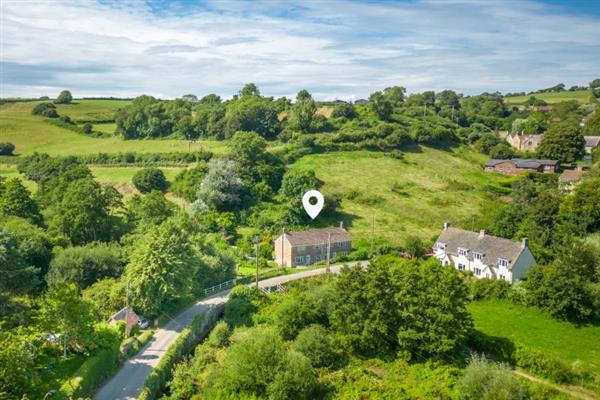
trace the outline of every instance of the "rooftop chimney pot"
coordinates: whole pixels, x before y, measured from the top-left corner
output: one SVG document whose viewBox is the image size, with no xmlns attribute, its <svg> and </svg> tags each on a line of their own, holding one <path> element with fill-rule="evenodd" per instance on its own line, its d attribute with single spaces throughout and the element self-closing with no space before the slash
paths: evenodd
<svg viewBox="0 0 600 400">
<path fill-rule="evenodd" d="M 479 234 L 478 238 L 481 239 L 484 237 L 485 237 L 486 231 L 483 229 L 481 229 Z"/>
<path fill-rule="evenodd" d="M 443 226 L 444 226 L 444 230 L 446 230 L 450 227 L 450 223 L 446 222 L 445 222 Z"/>
</svg>

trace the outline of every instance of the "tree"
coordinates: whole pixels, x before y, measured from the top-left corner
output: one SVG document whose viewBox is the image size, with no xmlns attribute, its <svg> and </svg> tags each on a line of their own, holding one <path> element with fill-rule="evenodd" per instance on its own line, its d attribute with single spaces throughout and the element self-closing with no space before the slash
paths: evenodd
<svg viewBox="0 0 600 400">
<path fill-rule="evenodd" d="M 561 161 L 563 163 L 572 163 L 582 158 L 585 153 L 584 149 L 585 141 L 578 123 L 563 122 L 553 125 L 549 128 L 537 149 L 537 154 L 539 158 L 554 159 Z"/>
<path fill-rule="evenodd" d="M 44 116 L 50 118 L 58 118 L 59 114 L 57 113 L 55 105 L 51 103 L 38 103 L 32 110 L 32 114 L 35 115 L 39 115 Z"/>
<path fill-rule="evenodd" d="M 93 127 L 92 123 L 88 122 L 85 122 L 82 128 L 83 133 L 86 134 L 91 134 L 93 131 Z"/>
<path fill-rule="evenodd" d="M 231 291 L 227 302 L 224 308 L 224 316 L 223 318 L 232 329 L 241 326 L 252 326 L 252 315 L 259 309 L 260 305 L 264 303 L 265 299 L 263 293 L 254 287 L 242 286 L 236 286 Z"/>
<path fill-rule="evenodd" d="M 181 170 L 170 185 L 169 190 L 179 196 L 190 202 L 194 201 L 203 180 L 208 171 L 208 165 L 204 162 L 200 162 L 192 168 Z"/>
<path fill-rule="evenodd" d="M 383 94 L 386 100 L 394 107 L 399 107 L 403 104 L 405 96 L 406 90 L 404 87 L 398 86 L 391 86 L 393 87 L 388 87 L 384 89 Z"/>
<path fill-rule="evenodd" d="M 237 163 L 231 160 L 217 159 L 211 159 L 208 164 L 209 170 L 202 183 L 197 195 L 197 201 L 192 204 L 192 208 L 199 212 L 204 212 L 210 209 L 221 211 L 233 210 L 241 203 L 241 195 L 244 188 L 243 182 L 240 175 Z"/>
<path fill-rule="evenodd" d="M 292 345 L 292 349 L 304 355 L 310 360 L 311 364 L 314 368 L 332 367 L 339 357 L 334 348 L 333 343 L 326 330 L 322 325 L 310 325 L 299 332 Z"/>
<path fill-rule="evenodd" d="M 332 112 L 331 116 L 334 118 L 339 118 L 343 117 L 348 119 L 352 119 L 356 118 L 357 115 L 355 109 L 353 105 L 349 103 L 343 102 L 344 103 L 337 104 Z"/>
<path fill-rule="evenodd" d="M 388 120 L 393 110 L 392 104 L 385 97 L 382 92 L 378 91 L 370 95 L 368 101 L 369 105 L 373 112 L 377 115 L 379 119 L 384 120 Z"/>
<path fill-rule="evenodd" d="M 145 315 L 152 318 L 159 316 L 164 307 L 175 300 L 187 297 L 191 294 L 193 286 L 192 279 L 199 263 L 198 256 L 195 250 L 191 245 L 188 234 L 171 221 L 167 221 L 161 225 L 148 231 L 140 240 L 127 265 L 125 278 L 129 283 L 131 304 Z"/>
<path fill-rule="evenodd" d="M 125 263 L 119 247 L 111 244 L 95 243 L 83 246 L 66 248 L 55 256 L 50 265 L 50 269 L 47 278 L 49 285 L 53 286 L 60 282 L 74 283 L 79 290 L 88 287 L 100 279 L 106 277 L 117 277 L 121 275 Z"/>
<path fill-rule="evenodd" d="M 70 104 L 73 99 L 72 95 L 71 95 L 70 91 L 66 90 L 63 90 L 54 101 L 55 104 Z"/>
<path fill-rule="evenodd" d="M 15 147 L 13 143 L 7 142 L 0 142 L 0 156 L 12 156 L 14 152 Z"/>
<path fill-rule="evenodd" d="M 291 115 L 292 124 L 299 130 L 306 133 L 310 131 L 311 125 L 316 114 L 317 108 L 313 99 L 309 92 L 305 90 L 301 90 L 297 95 L 295 104 L 292 106 Z"/>
<path fill-rule="evenodd" d="M 41 327 L 48 333 L 60 335 L 60 339 L 63 349 L 63 355 L 66 359 L 68 350 L 74 348 L 85 348 L 90 345 L 91 340 L 93 333 L 93 319 L 89 304 L 80 297 L 74 284 L 62 282 L 50 288 L 43 300 L 38 318 Z"/>
<path fill-rule="evenodd" d="M 278 305 L 273 315 L 274 323 L 284 340 L 293 340 L 300 330 L 314 323 L 324 322 L 319 309 L 318 305 L 311 301 L 307 296 L 300 294 L 286 296 Z"/>
<path fill-rule="evenodd" d="M 55 237 L 63 237 L 73 244 L 78 245 L 93 241 L 106 241 L 112 238 L 116 232 L 117 221 L 110 213 L 110 206 L 116 202 L 114 191 L 103 188 L 91 178 L 76 180 L 69 183 L 59 204 L 55 206 L 55 212 L 47 230 Z"/>
<path fill-rule="evenodd" d="M 0 381 L 0 393 L 9 396 L 6 398 L 27 398 L 36 386 L 40 384 L 38 370 L 36 363 L 36 352 L 38 345 L 39 335 L 31 328 L 20 327 L 10 330 L 0 329 L 0 375 L 2 378 Z"/>
<path fill-rule="evenodd" d="M 600 112 L 596 111 L 590 117 L 585 125 L 583 129 L 585 135 L 594 136 L 600 136 Z"/>
<path fill-rule="evenodd" d="M 249 84 L 245 84 L 243 88 L 241 89 L 239 93 L 240 97 L 260 97 L 260 92 L 256 84 L 252 83 L 247 83 Z"/>
<path fill-rule="evenodd" d="M 4 184 L 3 194 L 0 198 L 0 212 L 5 216 L 16 216 L 27 219 L 37 224 L 41 224 L 42 220 L 37 203 L 32 199 L 28 190 L 21 182 L 20 178 L 12 178 Z"/>
<path fill-rule="evenodd" d="M 126 288 L 126 279 L 107 278 L 103 278 L 86 288 L 82 290 L 82 298 L 89 303 L 99 319 L 107 320 L 111 316 L 114 314 L 115 310 L 119 310 L 125 306 Z"/>
<path fill-rule="evenodd" d="M 157 190 L 162 192 L 166 191 L 168 187 L 168 183 L 164 174 L 160 169 L 151 167 L 147 167 L 136 172 L 132 178 L 133 185 L 142 193 L 147 193 L 153 190 Z"/>
<path fill-rule="evenodd" d="M 18 252 L 22 257 L 26 265 L 30 265 L 37 269 L 39 278 L 42 278 L 47 273 L 52 253 L 52 245 L 47 234 L 43 229 L 27 220 L 19 217 L 9 217 L 2 222 L 0 226 L 14 238 L 17 244 Z"/>
<path fill-rule="evenodd" d="M 147 227 L 159 225 L 170 217 L 174 215 L 177 208 L 175 204 L 166 199 L 164 193 L 154 190 L 144 196 L 135 195 L 130 199 L 127 205 L 127 213 L 129 222 L 133 224 L 141 231 Z"/>
<path fill-rule="evenodd" d="M 442 108 L 444 107 L 448 107 L 452 108 L 456 110 L 460 109 L 460 104 L 458 95 L 454 91 L 450 90 L 444 90 L 436 94 L 436 99 L 438 107 Z"/>
<path fill-rule="evenodd" d="M 0 227 L 0 273 L 2 277 L 0 280 L 0 293 L 7 293 L 13 295 L 25 293 L 32 291 L 39 283 L 37 277 L 39 270 L 30 264 L 24 259 L 15 236 L 4 228 Z"/>
<path fill-rule="evenodd" d="M 522 400 L 529 399 L 527 389 L 514 375 L 509 366 L 501 364 L 497 364 L 489 362 L 482 356 L 472 356 L 466 369 L 463 376 L 458 383 L 460 399 L 465 400 L 488 400 L 501 399 Z"/>
<path fill-rule="evenodd" d="M 489 154 L 492 159 L 508 159 L 512 158 L 515 154 L 514 150 L 508 143 L 501 142 L 489 149 Z"/>
<path fill-rule="evenodd" d="M 560 208 L 560 215 L 562 220 L 576 227 L 577 231 L 582 234 L 595 232 L 600 230 L 600 190 L 597 189 L 600 187 L 600 177 L 589 177 L 576 186 L 572 195 L 566 197 Z"/>
<path fill-rule="evenodd" d="M 425 247 L 421 239 L 415 236 L 410 236 L 406 239 L 404 247 L 407 252 L 413 256 L 418 258 L 423 256 L 425 252 Z"/>
<path fill-rule="evenodd" d="M 249 131 L 251 132 L 236 132 L 229 143 L 232 158 L 241 165 L 246 167 L 250 167 L 259 160 L 265 157 L 267 145 L 267 141 L 255 132 Z"/>
<path fill-rule="evenodd" d="M 600 88 L 600 79 L 595 79 L 589 83 L 590 90 L 591 89 L 596 89 Z"/>
</svg>

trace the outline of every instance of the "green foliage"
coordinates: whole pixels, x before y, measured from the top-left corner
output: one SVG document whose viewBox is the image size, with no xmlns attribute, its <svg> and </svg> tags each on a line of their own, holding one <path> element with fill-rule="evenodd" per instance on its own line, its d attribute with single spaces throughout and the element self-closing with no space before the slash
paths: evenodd
<svg viewBox="0 0 600 400">
<path fill-rule="evenodd" d="M 252 316 L 265 301 L 264 294 L 254 287 L 240 285 L 233 288 L 230 293 L 227 303 L 225 304 L 223 318 L 231 328 L 242 326 L 252 326 Z"/>
<path fill-rule="evenodd" d="M 315 118 L 317 109 L 315 102 L 309 92 L 305 90 L 301 90 L 297 95 L 295 104 L 292 106 L 290 119 L 290 123 L 295 129 L 305 133 L 310 131 L 312 123 Z"/>
<path fill-rule="evenodd" d="M 337 104 L 332 112 L 331 116 L 334 118 L 339 118 L 343 117 L 349 120 L 356 118 L 357 114 L 355 109 L 353 105 L 349 103 L 343 102 L 344 103 Z"/>
<path fill-rule="evenodd" d="M 22 398 L 32 391 L 39 383 L 40 376 L 36 368 L 36 350 L 38 338 L 38 334 L 30 328 L 20 327 L 10 330 L 0 329 L 0 377 L 0 394 L 9 398 Z"/>
<path fill-rule="evenodd" d="M 580 128 L 577 122 L 563 122 L 551 126 L 545 134 L 543 139 L 537 149 L 537 155 L 539 158 L 560 160 L 563 163 L 573 163 L 583 157 L 585 141 Z"/>
<path fill-rule="evenodd" d="M 2 276 L 0 280 L 0 293 L 15 294 L 27 293 L 33 290 L 39 283 L 37 276 L 39 270 L 28 263 L 24 256 L 17 240 L 16 236 L 4 228 L 0 227 L 0 272 Z"/>
<path fill-rule="evenodd" d="M 51 259 L 52 245 L 47 234 L 43 229 L 27 220 L 19 217 L 9 217 L 0 223 L 1 227 L 12 235 L 16 241 L 19 253 L 23 258 L 26 264 L 35 267 L 39 272 L 40 277 L 46 274 Z"/>
<path fill-rule="evenodd" d="M 424 244 L 421 239 L 415 236 L 409 236 L 405 241 L 404 248 L 408 253 L 415 257 L 422 257 L 425 253 L 425 248 Z"/>
<path fill-rule="evenodd" d="M 510 289 L 511 287 L 509 283 L 503 280 L 483 278 L 485 279 L 474 279 L 470 281 L 471 293 L 473 300 L 500 300 L 508 298 Z"/>
<path fill-rule="evenodd" d="M 72 349 L 85 349 L 92 346 L 93 330 L 92 324 L 93 320 L 89 304 L 80 297 L 74 284 L 59 282 L 49 289 L 43 300 L 38 319 L 40 325 L 46 332 L 60 335 L 59 339 L 63 348 L 63 353 L 66 359 L 67 352 Z"/>
<path fill-rule="evenodd" d="M 328 334 L 327 330 L 322 325 L 312 325 L 301 330 L 292 344 L 292 348 L 305 356 L 310 360 L 311 364 L 314 368 L 328 368 L 333 366 L 339 359 L 339 355 L 335 349 L 332 341 Z"/>
<path fill-rule="evenodd" d="M 146 316 L 152 318 L 159 316 L 165 306 L 176 299 L 184 298 L 192 294 L 194 276 L 198 267 L 199 261 L 197 252 L 191 245 L 188 234 L 170 220 L 161 225 L 150 229 L 139 241 L 126 267 L 127 278 L 130 283 L 130 296 L 132 305 Z"/>
<path fill-rule="evenodd" d="M 589 118 L 586 124 L 583 129 L 583 133 L 586 135 L 593 136 L 600 136 L 600 112 L 596 111 Z"/>
<path fill-rule="evenodd" d="M 32 110 L 32 114 L 35 115 L 39 115 L 44 116 L 50 118 L 58 118 L 59 116 L 53 103 L 38 103 Z"/>
<path fill-rule="evenodd" d="M 127 213 L 129 222 L 135 225 L 138 229 L 138 231 L 142 231 L 148 227 L 159 225 L 175 214 L 177 208 L 175 204 L 166 199 L 164 193 L 160 191 L 154 190 L 144 196 L 134 194 L 127 204 Z"/>
<path fill-rule="evenodd" d="M 383 93 L 378 91 L 373 93 L 369 97 L 369 105 L 372 111 L 376 114 L 379 119 L 384 120 L 388 120 L 393 110 L 392 104 L 386 97 Z"/>
<path fill-rule="evenodd" d="M 66 248 L 55 256 L 50 265 L 50 269 L 46 279 L 51 287 L 59 282 L 63 282 L 74 283 L 80 290 L 91 285 L 100 279 L 107 277 L 116 277 L 120 276 L 123 270 L 125 262 L 123 258 L 122 251 L 119 246 L 114 244 L 94 243 L 83 246 Z"/>
<path fill-rule="evenodd" d="M 34 223 L 39 224 L 43 221 L 37 204 L 31 197 L 29 190 L 24 186 L 19 178 L 11 178 L 3 186 L 0 198 L 0 212 L 4 217 L 15 216 L 27 219 Z"/>
<path fill-rule="evenodd" d="M 89 303 L 90 303 L 95 313 L 102 319 L 106 320 L 118 310 L 122 308 L 125 304 L 126 284 L 125 280 L 110 278 L 102 278 L 82 291 L 82 297 Z"/>
<path fill-rule="evenodd" d="M 0 156 L 12 156 L 14 152 L 15 149 L 15 145 L 9 142 L 0 142 Z"/>
<path fill-rule="evenodd" d="M 88 122 L 87 122 L 82 126 L 82 130 L 84 134 L 91 134 L 93 131 L 93 127 L 92 123 Z"/>
<path fill-rule="evenodd" d="M 73 99 L 71 92 L 67 90 L 63 90 L 54 101 L 55 104 L 70 104 Z"/>
<path fill-rule="evenodd" d="M 127 107 L 119 111 L 116 117 L 117 131 L 126 139 L 151 138 L 167 136 L 173 133 L 175 124 L 181 117 L 191 115 L 190 107 L 190 103 L 182 100 L 177 100 L 169 102 L 160 101 L 150 96 L 143 95 L 138 97 Z"/>
<path fill-rule="evenodd" d="M 274 311 L 273 316 L 274 325 L 278 330 L 284 340 L 293 340 L 300 331 L 311 324 L 316 323 L 325 322 L 326 316 L 322 315 L 318 305 L 310 298 L 302 294 L 285 296 L 283 300 L 277 303 L 277 307 Z"/>
<path fill-rule="evenodd" d="M 516 361 L 517 365 L 535 374 L 549 379 L 555 382 L 563 384 L 570 384 L 575 383 L 576 377 L 570 366 L 560 359 L 545 352 L 519 347 L 516 353 Z"/>
<path fill-rule="evenodd" d="M 242 191 L 244 187 L 240 174 L 239 168 L 237 163 L 231 160 L 217 159 L 211 159 L 208 164 L 209 170 L 203 180 L 197 195 L 198 200 L 192 204 L 192 208 L 199 213 L 203 214 L 209 210 L 226 211 L 236 209 L 240 204 Z"/>
<path fill-rule="evenodd" d="M 228 103 L 224 118 L 225 124 L 224 129 L 225 137 L 231 137 L 235 132 L 242 131 L 253 131 L 267 139 L 274 139 L 279 132 L 281 128 L 276 108 L 272 99 L 260 97 L 255 90 L 253 95 L 245 95 L 235 100 Z"/>
<path fill-rule="evenodd" d="M 153 168 L 145 168 L 140 170 L 133 176 L 132 181 L 134 185 L 140 192 L 144 193 L 148 193 L 154 190 L 165 192 L 167 190 L 168 184 L 164 174 L 161 169 Z"/>
<path fill-rule="evenodd" d="M 581 234 L 594 232 L 600 230 L 600 190 L 597 189 L 600 187 L 600 176 L 596 177 L 590 176 L 578 185 L 571 196 L 567 196 L 560 207 L 560 215 L 565 223 L 573 227 L 575 231 Z"/>
<path fill-rule="evenodd" d="M 460 399 L 471 400 L 513 400 L 528 399 L 529 397 L 527 389 L 513 374 L 509 367 L 501 364 L 494 364 L 487 361 L 484 357 L 476 356 L 472 356 L 470 361 L 459 384 Z"/>
<path fill-rule="evenodd" d="M 199 162 L 197 165 L 189 169 L 182 170 L 174 179 L 169 188 L 170 191 L 190 202 L 194 201 L 203 180 L 208 171 L 208 165 L 204 162 Z"/>
</svg>

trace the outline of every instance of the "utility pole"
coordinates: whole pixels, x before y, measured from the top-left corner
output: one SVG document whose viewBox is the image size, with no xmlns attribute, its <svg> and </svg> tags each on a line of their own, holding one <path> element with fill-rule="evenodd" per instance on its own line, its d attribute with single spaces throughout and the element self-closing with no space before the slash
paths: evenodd
<svg viewBox="0 0 600 400">
<path fill-rule="evenodd" d="M 258 286 L 259 276 L 259 235 L 255 236 L 255 240 L 256 252 L 255 256 L 256 260 L 256 287 L 258 290 L 259 284 Z"/>
<path fill-rule="evenodd" d="M 375 213 L 373 213 L 372 218 L 372 222 L 371 241 L 371 257 L 373 256 L 374 252 L 374 246 L 375 228 Z"/>
<path fill-rule="evenodd" d="M 326 273 L 329 273 L 330 271 L 330 256 L 331 238 L 331 233 L 328 233 L 328 237 L 327 252 L 327 258 L 326 269 Z"/>
<path fill-rule="evenodd" d="M 126 303 L 125 320 L 126 324 L 125 337 L 129 337 L 130 332 L 129 319 L 129 279 L 127 280 L 126 289 Z"/>
<path fill-rule="evenodd" d="M 285 231 L 285 227 L 283 227 L 282 229 L 282 233 L 281 250 L 281 266 L 284 267 L 285 267 L 284 249 Z"/>
</svg>

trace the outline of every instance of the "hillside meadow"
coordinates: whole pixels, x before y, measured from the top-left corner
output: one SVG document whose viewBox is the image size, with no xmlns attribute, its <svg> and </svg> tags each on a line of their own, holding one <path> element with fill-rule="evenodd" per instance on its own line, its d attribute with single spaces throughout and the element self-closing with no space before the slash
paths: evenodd
<svg viewBox="0 0 600 400">
<path fill-rule="evenodd" d="M 571 100 L 575 100 L 582 104 L 588 104 L 592 95 L 591 90 L 579 90 L 577 91 L 547 92 L 541 93 L 534 93 L 530 95 L 522 96 L 517 96 L 503 97 L 506 104 L 521 104 L 526 101 L 532 96 L 538 99 L 543 100 L 549 104 Z"/>
<path fill-rule="evenodd" d="M 424 240 L 430 240 L 438 234 L 444 222 L 460 225 L 470 226 L 485 204 L 494 201 L 485 190 L 490 185 L 497 185 L 506 179 L 494 174 L 488 174 L 483 171 L 484 156 L 463 148 L 447 151 L 422 146 L 418 151 L 406 152 L 402 161 L 380 152 L 338 152 L 305 156 L 293 164 L 292 168 L 315 171 L 317 178 L 324 183 L 321 189 L 327 202 L 328 196 L 340 196 L 342 217 L 354 240 L 370 240 L 375 219 L 375 239 L 384 239 L 394 244 L 402 244 L 406 236 L 415 235 Z"/>
<path fill-rule="evenodd" d="M 0 105 L 0 141 L 12 142 L 16 147 L 15 153 L 19 155 L 26 155 L 36 152 L 44 152 L 54 156 L 96 154 L 94 153 L 145 152 L 161 153 L 168 152 L 181 152 L 207 150 L 217 154 L 223 154 L 227 151 L 225 143 L 214 140 L 202 140 L 190 145 L 186 140 L 174 139 L 148 140 L 124 140 L 118 136 L 110 136 L 102 138 L 97 138 L 78 133 L 52 124 L 50 119 L 32 115 L 31 111 L 38 102 L 17 102 Z M 57 109 L 60 115 L 67 115 L 76 120 L 86 120 L 114 118 L 114 114 L 118 108 L 125 106 L 128 102 L 117 100 L 77 100 L 76 104 L 66 105 L 59 105 Z M 108 133 L 114 133 L 115 123 L 96 124 L 94 129 Z"/>
</svg>

